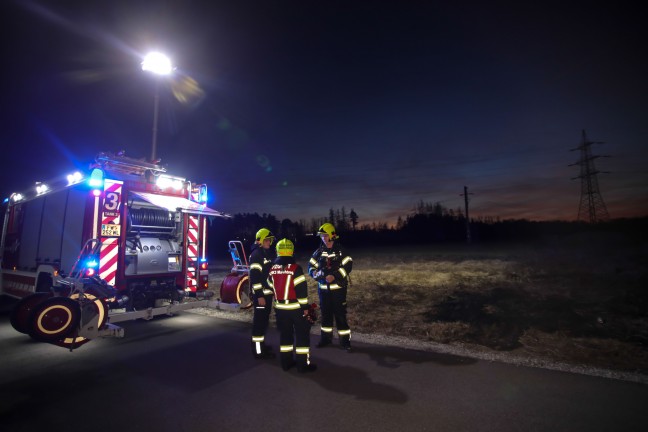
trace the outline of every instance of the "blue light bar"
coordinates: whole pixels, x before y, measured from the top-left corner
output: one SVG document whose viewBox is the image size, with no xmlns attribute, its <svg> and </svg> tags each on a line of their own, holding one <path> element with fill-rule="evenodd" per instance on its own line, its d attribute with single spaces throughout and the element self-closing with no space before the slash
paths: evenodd
<svg viewBox="0 0 648 432">
<path fill-rule="evenodd" d="M 199 193 L 199 202 L 202 204 L 206 204 L 207 200 L 207 185 L 204 185 L 204 184 L 200 186 Z"/>
<path fill-rule="evenodd" d="M 89 178 L 88 181 L 88 185 L 94 188 L 99 188 L 103 187 L 103 172 L 101 169 L 95 168 L 91 173 Z"/>
</svg>

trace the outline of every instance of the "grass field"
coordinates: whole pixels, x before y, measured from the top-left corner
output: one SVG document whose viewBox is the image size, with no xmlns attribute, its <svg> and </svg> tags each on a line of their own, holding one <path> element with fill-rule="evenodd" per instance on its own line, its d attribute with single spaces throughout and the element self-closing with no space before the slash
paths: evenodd
<svg viewBox="0 0 648 432">
<path fill-rule="evenodd" d="M 648 246 L 645 242 L 630 240 L 620 236 L 599 234 L 557 239 L 536 245 L 485 246 L 481 245 L 427 246 L 363 249 L 349 250 L 355 262 L 348 297 L 348 316 L 353 331 L 406 337 L 417 340 L 459 345 L 478 350 L 506 351 L 512 354 L 616 370 L 648 373 Z M 310 299 L 317 301 L 315 281 L 309 280 Z M 299 255 L 298 260 L 306 268 L 308 255 Z"/>
</svg>

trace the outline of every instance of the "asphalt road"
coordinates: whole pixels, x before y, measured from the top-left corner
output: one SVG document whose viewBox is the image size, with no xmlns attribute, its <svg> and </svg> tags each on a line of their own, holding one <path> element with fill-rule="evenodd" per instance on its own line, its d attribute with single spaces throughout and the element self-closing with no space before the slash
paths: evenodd
<svg viewBox="0 0 648 432">
<path fill-rule="evenodd" d="M 477 360 L 450 355 L 356 343 L 354 353 L 348 354 L 336 348 L 313 349 L 313 358 L 320 370 L 308 375 L 282 371 L 277 360 L 254 360 L 250 354 L 250 324 L 186 312 L 174 317 L 124 323 L 125 339 L 96 339 L 72 352 L 56 346 L 32 341 L 28 336 L 13 331 L 6 312 L 0 314 L 0 431 L 28 431 L 250 431 L 490 431 L 643 431 L 648 423 L 648 385 L 637 383 Z M 278 335 L 274 328 L 269 333 L 270 342 L 277 345 Z"/>
</svg>

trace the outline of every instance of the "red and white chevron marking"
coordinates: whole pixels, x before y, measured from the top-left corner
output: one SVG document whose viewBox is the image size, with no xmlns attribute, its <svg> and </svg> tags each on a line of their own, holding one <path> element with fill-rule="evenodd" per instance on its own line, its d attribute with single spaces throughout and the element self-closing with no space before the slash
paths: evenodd
<svg viewBox="0 0 648 432">
<path fill-rule="evenodd" d="M 100 263 L 99 274 L 102 279 L 106 280 L 107 283 L 114 286 L 115 282 L 117 269 L 119 248 L 118 245 L 119 238 L 115 237 L 108 238 L 104 237 L 102 240 L 102 244 L 100 252 Z"/>
<path fill-rule="evenodd" d="M 197 261 L 198 253 L 198 217 L 192 216 L 188 216 L 187 247 L 187 261 L 186 282 L 187 288 L 196 287 L 197 285 L 197 275 L 198 265 Z"/>
<path fill-rule="evenodd" d="M 114 287 L 116 278 L 118 260 L 119 246 L 119 237 L 101 237 L 102 244 L 100 254 L 99 276 Z M 106 203 L 105 201 L 101 221 L 102 224 L 110 224 L 119 225 L 120 221 L 119 208 L 121 203 Z M 117 193 L 120 198 L 122 195 L 122 182 L 106 179 L 104 183 L 104 197 L 110 196 L 110 193 Z M 111 204 L 117 208 L 110 215 L 105 213 L 106 204 Z"/>
</svg>

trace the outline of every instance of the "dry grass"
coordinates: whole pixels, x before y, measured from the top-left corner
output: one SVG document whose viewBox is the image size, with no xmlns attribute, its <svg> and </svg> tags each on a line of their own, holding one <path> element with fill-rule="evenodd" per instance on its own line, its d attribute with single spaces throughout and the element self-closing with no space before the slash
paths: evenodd
<svg viewBox="0 0 648 432">
<path fill-rule="evenodd" d="M 354 267 L 348 298 L 348 317 L 353 330 L 365 333 L 378 333 L 449 344 L 471 345 L 478 349 L 495 350 L 565 362 L 626 371 L 648 372 L 648 287 L 648 262 L 644 245 L 628 243 L 616 244 L 607 239 L 601 244 L 592 240 L 571 242 L 564 240 L 540 247 L 516 247 L 494 248 L 457 246 L 360 250 L 353 251 Z M 309 279 L 310 299 L 317 302 L 315 282 Z M 300 257 L 300 263 L 306 263 L 306 257 Z"/>
</svg>

